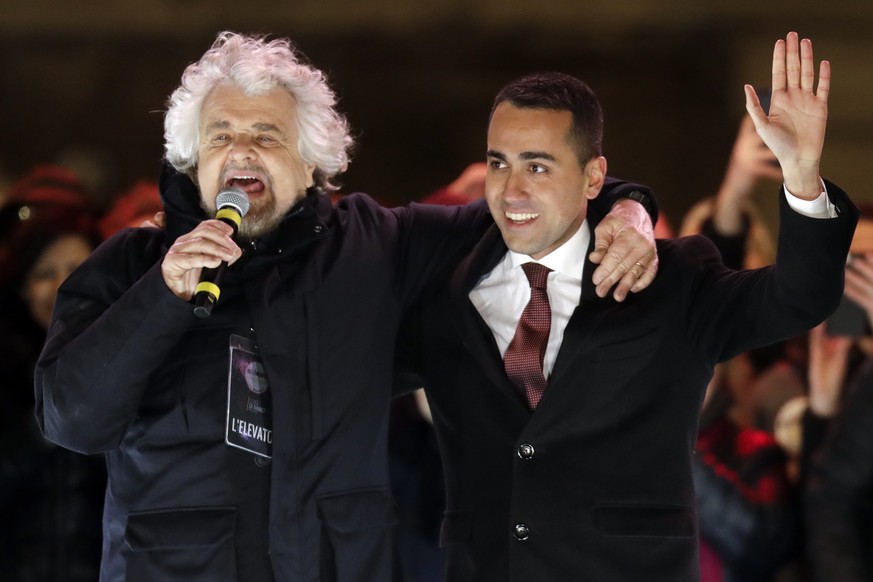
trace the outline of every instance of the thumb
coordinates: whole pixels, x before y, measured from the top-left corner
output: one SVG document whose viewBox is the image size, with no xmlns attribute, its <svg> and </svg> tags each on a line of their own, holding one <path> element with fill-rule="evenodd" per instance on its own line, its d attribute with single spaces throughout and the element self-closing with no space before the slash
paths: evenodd
<svg viewBox="0 0 873 582">
<path fill-rule="evenodd" d="M 611 225 L 613 223 L 608 215 L 594 230 L 595 242 L 594 240 L 593 250 L 589 256 L 589 260 L 593 263 L 598 264 L 602 261 L 607 251 L 615 239 L 615 233 Z"/>
<path fill-rule="evenodd" d="M 760 129 L 767 123 L 768 117 L 761 106 L 757 95 L 754 89 L 751 85 L 747 84 L 744 87 L 746 101 L 745 106 L 752 120 L 756 130 L 760 136 Z"/>
</svg>

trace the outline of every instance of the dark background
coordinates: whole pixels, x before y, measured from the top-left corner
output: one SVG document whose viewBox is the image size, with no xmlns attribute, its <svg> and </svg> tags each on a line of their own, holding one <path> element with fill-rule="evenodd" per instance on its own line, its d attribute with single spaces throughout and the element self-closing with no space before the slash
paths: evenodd
<svg viewBox="0 0 873 582">
<path fill-rule="evenodd" d="M 94 186 L 104 201 L 142 177 L 155 177 L 162 153 L 162 110 L 184 67 L 201 56 L 221 29 L 291 37 L 314 65 L 326 71 L 359 143 L 349 171 L 342 179 L 343 191 L 363 190 L 390 204 L 413 200 L 454 179 L 469 162 L 484 159 L 486 119 L 493 96 L 510 79 L 532 70 L 557 69 L 585 79 L 599 95 L 606 114 L 605 148 L 611 174 L 653 185 L 668 220 L 677 225 L 690 204 L 716 192 L 744 106 L 743 83 L 768 86 L 773 42 L 792 29 L 814 40 L 816 59 L 829 58 L 833 67 L 829 130 L 823 171 L 861 200 L 869 196 L 867 184 L 873 153 L 873 33 L 873 1 L 847 0 L 831 3 L 660 0 L 656 2 L 618 0 L 574 1 L 340 1 L 118 0 L 114 2 L 87 1 L 3 0 L 0 29 L 0 172 L 7 183 L 36 163 L 60 160 L 80 168 L 96 168 Z M 775 208 L 775 189 L 766 189 L 757 200 L 766 216 Z"/>
</svg>

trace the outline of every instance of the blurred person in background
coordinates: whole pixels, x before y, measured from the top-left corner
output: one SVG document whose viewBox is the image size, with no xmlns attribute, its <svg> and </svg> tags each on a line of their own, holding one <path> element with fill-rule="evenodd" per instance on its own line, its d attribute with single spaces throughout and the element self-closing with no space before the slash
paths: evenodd
<svg viewBox="0 0 873 582">
<path fill-rule="evenodd" d="M 716 196 L 704 199 L 691 208 L 683 219 L 679 235 L 702 234 L 713 241 L 718 248 L 726 265 L 735 268 L 755 268 L 771 264 L 775 257 L 775 246 L 773 240 L 755 208 L 751 197 L 762 183 L 771 182 L 775 188 L 782 180 L 782 172 L 776 157 L 759 136 L 749 115 L 744 115 L 741 120 L 724 175 Z M 757 91 L 763 110 L 769 111 L 769 92 Z"/>
<path fill-rule="evenodd" d="M 34 416 L 33 371 L 46 334 L 59 285 L 88 256 L 98 242 L 96 219 L 86 204 L 82 185 L 68 171 L 45 165 L 37 168 L 11 187 L 9 199 L 0 211 L 0 294 L 4 308 L 0 324 L 0 375 L 3 379 L 4 406 L 0 410 L 0 534 L 0 577 L 18 582 L 93 582 L 98 577 L 101 541 L 101 518 L 106 475 L 103 457 L 87 457 L 50 444 L 40 434 Z"/>
<path fill-rule="evenodd" d="M 844 304 L 827 325 L 821 326 L 811 334 L 809 379 L 810 383 L 809 408 L 804 419 L 804 455 L 809 465 L 805 499 L 807 549 L 806 554 L 814 582 L 868 582 L 873 580 L 873 338 L 870 334 L 870 324 L 873 320 L 873 210 L 862 205 L 862 216 L 851 247 L 851 259 L 846 267 Z"/>
<path fill-rule="evenodd" d="M 158 185 L 155 181 L 141 180 L 116 197 L 107 212 L 102 215 L 99 222 L 100 232 L 104 240 L 124 228 L 151 225 L 155 219 L 155 215 L 163 211 Z"/>
</svg>

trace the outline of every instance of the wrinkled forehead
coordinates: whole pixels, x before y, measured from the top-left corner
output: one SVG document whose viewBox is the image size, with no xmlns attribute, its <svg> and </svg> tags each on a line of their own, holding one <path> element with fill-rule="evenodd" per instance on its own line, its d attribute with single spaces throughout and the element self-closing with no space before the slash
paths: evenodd
<svg viewBox="0 0 873 582">
<path fill-rule="evenodd" d="M 236 85 L 225 84 L 215 87 L 205 98 L 200 111 L 200 127 L 202 132 L 215 128 L 227 128 L 233 126 L 251 128 L 270 126 L 277 127 L 285 131 L 295 131 L 297 122 L 297 103 L 292 94 L 279 86 L 263 93 L 249 94 Z"/>
</svg>

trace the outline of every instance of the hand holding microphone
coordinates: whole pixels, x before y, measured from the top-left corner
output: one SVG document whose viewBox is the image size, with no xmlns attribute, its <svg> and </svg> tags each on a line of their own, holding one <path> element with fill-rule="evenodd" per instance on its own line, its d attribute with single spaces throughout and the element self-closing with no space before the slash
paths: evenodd
<svg viewBox="0 0 873 582">
<path fill-rule="evenodd" d="M 194 314 L 202 319 L 208 317 L 220 296 L 220 286 L 223 275 L 228 265 L 227 261 L 222 260 L 217 268 L 204 268 L 201 273 L 200 281 L 195 289 L 194 302 Z M 250 204 L 248 197 L 243 191 L 233 189 L 220 192 L 216 198 L 216 206 L 217 210 L 215 218 L 223 222 L 232 228 L 231 240 L 235 241 L 241 221 L 248 211 Z"/>
<path fill-rule="evenodd" d="M 195 315 L 207 318 L 220 296 L 221 280 L 226 268 L 241 256 L 241 251 L 234 241 L 239 225 L 249 208 L 249 200 L 245 193 L 239 190 L 225 190 L 217 195 L 215 220 L 206 220 L 189 233 L 179 237 L 168 251 L 161 266 L 162 274 L 167 285 L 176 295 L 185 300 L 195 299 Z"/>
</svg>

